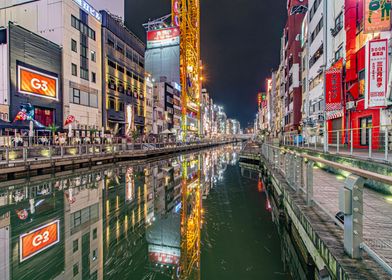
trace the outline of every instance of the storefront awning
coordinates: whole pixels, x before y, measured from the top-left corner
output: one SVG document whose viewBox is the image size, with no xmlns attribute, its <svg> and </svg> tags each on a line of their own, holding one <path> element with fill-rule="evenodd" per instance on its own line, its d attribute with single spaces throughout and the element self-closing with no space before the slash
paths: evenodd
<svg viewBox="0 0 392 280">
<path fill-rule="evenodd" d="M 342 110 L 338 110 L 340 111 L 328 111 L 327 114 L 327 120 L 330 120 L 339 118 L 343 117 L 343 113 L 344 114 Z"/>
</svg>

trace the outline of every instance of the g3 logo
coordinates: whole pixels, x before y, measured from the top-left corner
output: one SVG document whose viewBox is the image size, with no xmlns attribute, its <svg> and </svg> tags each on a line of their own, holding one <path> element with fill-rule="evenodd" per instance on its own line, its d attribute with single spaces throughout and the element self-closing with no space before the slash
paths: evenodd
<svg viewBox="0 0 392 280">
<path fill-rule="evenodd" d="M 48 90 L 48 82 L 43 80 L 40 80 L 36 78 L 32 78 L 34 79 L 31 79 L 31 85 L 34 89 L 46 91 Z"/>
<path fill-rule="evenodd" d="M 43 243 L 45 243 L 49 241 L 49 233 L 50 232 L 46 231 L 42 234 L 40 234 L 35 237 L 34 238 L 32 242 L 32 245 L 35 247 L 39 246 Z"/>
</svg>

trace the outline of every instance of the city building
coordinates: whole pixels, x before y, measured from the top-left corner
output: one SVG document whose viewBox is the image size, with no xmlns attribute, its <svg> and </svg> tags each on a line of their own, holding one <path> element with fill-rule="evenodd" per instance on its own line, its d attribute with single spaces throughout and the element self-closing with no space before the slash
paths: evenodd
<svg viewBox="0 0 392 280">
<path fill-rule="evenodd" d="M 284 129 L 286 133 L 298 132 L 301 119 L 302 93 L 300 80 L 301 52 L 301 43 L 299 39 L 300 37 L 303 19 L 307 10 L 307 0 L 303 1 L 297 0 L 289 0 L 287 7 L 288 17 L 284 31 L 284 52 L 285 78 L 288 82 L 285 84 L 284 109 Z"/>
<path fill-rule="evenodd" d="M 382 17 L 381 6 L 376 10 L 370 11 L 370 0 L 359 1 L 346 0 L 344 3 L 344 27 L 346 38 L 345 51 L 345 76 L 344 80 L 345 112 L 345 120 L 342 122 L 347 124 L 347 130 L 353 130 L 352 138 L 348 131 L 345 139 L 350 139 L 353 143 L 354 148 L 368 148 L 370 144 L 370 139 L 374 150 L 383 145 L 383 134 L 386 127 L 391 125 L 392 120 L 391 109 L 391 79 L 392 75 L 391 70 L 391 55 L 390 51 L 391 45 L 390 6 L 389 4 L 389 11 L 384 18 Z M 377 61 L 377 75 L 371 75 L 369 70 L 376 67 L 376 59 Z M 369 128 L 373 128 L 371 136 Z"/>
<path fill-rule="evenodd" d="M 101 25 L 102 17 L 100 13 L 85 1 L 80 0 L 76 1 L 62 0 L 54 2 L 49 0 L 41 0 L 35 1 L 21 0 L 16 5 L 10 0 L 1 5 L 0 14 L 0 26 L 6 26 L 10 21 L 53 42 L 62 48 L 62 82 L 63 96 L 62 100 L 64 118 L 71 117 L 75 119 L 77 135 L 81 132 L 81 136 L 89 135 L 91 131 L 102 127 L 102 98 L 101 65 Z"/>
<path fill-rule="evenodd" d="M 63 123 L 62 92 L 62 59 L 61 48 L 57 45 L 38 35 L 29 31 L 24 28 L 9 22 L 7 28 L 0 29 L 0 59 L 1 63 L 0 72 L 0 83 L 1 87 L 0 92 L 0 118 L 5 121 L 13 122 L 14 127 L 29 129 L 29 121 L 33 121 L 35 129 L 43 128 L 53 125 L 61 127 Z M 17 115 L 21 112 L 25 113 L 21 115 Z"/>
<path fill-rule="evenodd" d="M 151 75 L 147 71 L 145 74 L 145 135 L 149 135 L 153 133 L 153 121 L 154 101 L 154 96 L 153 94 L 154 86 Z"/>
<path fill-rule="evenodd" d="M 103 126 L 114 134 L 119 134 L 125 136 L 131 136 L 132 132 L 136 131 L 140 134 L 144 133 L 145 127 L 145 83 L 144 56 L 145 46 L 140 39 L 124 26 L 122 22 L 105 11 L 101 11 L 102 19 L 102 71 L 103 75 L 102 82 L 103 104 Z"/>
</svg>

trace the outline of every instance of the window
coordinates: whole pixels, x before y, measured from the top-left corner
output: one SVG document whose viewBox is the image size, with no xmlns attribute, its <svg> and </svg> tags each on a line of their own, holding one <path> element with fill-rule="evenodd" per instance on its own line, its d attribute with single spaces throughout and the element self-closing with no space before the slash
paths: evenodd
<svg viewBox="0 0 392 280">
<path fill-rule="evenodd" d="M 96 260 L 98 256 L 97 251 L 97 249 L 96 249 L 94 250 L 93 251 L 92 256 L 92 260 L 95 261 Z"/>
<path fill-rule="evenodd" d="M 85 58 L 87 58 L 87 51 L 88 51 L 86 46 L 81 45 L 81 56 Z"/>
<path fill-rule="evenodd" d="M 73 52 L 77 52 L 77 42 L 75 40 L 71 39 L 71 48 Z"/>
<path fill-rule="evenodd" d="M 363 70 L 358 73 L 359 90 L 359 97 L 362 98 L 364 97 L 365 93 L 365 70 Z"/>
<path fill-rule="evenodd" d="M 78 211 L 74 213 L 73 218 L 73 227 L 79 226 L 81 223 L 81 213 L 82 212 Z"/>
<path fill-rule="evenodd" d="M 93 240 L 97 239 L 97 228 L 94 228 L 93 231 L 93 235 L 92 233 L 93 239 Z"/>
<path fill-rule="evenodd" d="M 343 46 L 340 46 L 336 52 L 335 53 L 335 61 L 337 61 L 341 58 L 343 57 Z"/>
<path fill-rule="evenodd" d="M 88 81 L 89 79 L 89 72 L 88 70 L 81 67 L 80 68 L 80 77 L 83 79 Z"/>
<path fill-rule="evenodd" d="M 122 54 L 124 54 L 124 50 L 123 46 L 117 43 L 116 50 Z"/>
<path fill-rule="evenodd" d="M 115 99 L 113 98 L 109 98 L 108 103 L 108 109 L 110 109 L 114 110 L 115 108 Z"/>
<path fill-rule="evenodd" d="M 91 51 L 91 61 L 96 62 L 96 52 L 95 51 Z"/>
<path fill-rule="evenodd" d="M 89 93 L 84 91 L 80 91 L 80 105 L 89 106 Z M 83 224 L 83 221 L 82 222 Z"/>
<path fill-rule="evenodd" d="M 120 101 L 119 104 L 119 110 L 120 112 L 124 112 L 124 103 Z"/>
<path fill-rule="evenodd" d="M 78 263 L 77 263 L 73 265 L 73 276 L 76 277 L 74 276 L 78 275 L 79 271 L 79 267 Z"/>
<path fill-rule="evenodd" d="M 108 60 L 108 65 L 113 68 L 116 69 L 116 63 L 110 60 Z"/>
<path fill-rule="evenodd" d="M 115 44 L 113 40 L 110 38 L 107 39 L 107 44 L 112 47 L 114 48 Z"/>
<path fill-rule="evenodd" d="M 78 247 L 79 243 L 77 238 L 76 240 L 73 241 L 73 252 L 74 254 L 77 250 L 78 252 Z"/>
<path fill-rule="evenodd" d="M 91 75 L 91 81 L 94 83 L 96 83 L 96 73 L 92 72 Z"/>
<path fill-rule="evenodd" d="M 71 71 L 73 76 L 77 76 L 77 65 L 72 63 L 71 66 Z"/>
<path fill-rule="evenodd" d="M 332 36 L 336 36 L 340 31 L 343 27 L 343 12 L 342 12 L 336 17 L 335 22 L 335 27 L 331 30 Z"/>
<path fill-rule="evenodd" d="M 363 146 L 368 146 L 369 144 L 369 134 L 370 130 L 369 130 L 372 126 L 372 117 L 370 116 L 362 118 L 359 119 L 360 131 L 360 145 Z"/>
<path fill-rule="evenodd" d="M 323 18 L 321 18 L 317 25 L 311 34 L 310 43 L 311 43 L 315 40 L 317 36 L 320 32 L 323 27 Z"/>
<path fill-rule="evenodd" d="M 310 59 L 309 62 L 309 68 L 311 68 L 318 60 L 323 54 L 323 46 L 322 44 L 319 48 Z"/>
<path fill-rule="evenodd" d="M 89 100 L 90 98 L 89 102 L 89 106 L 94 108 L 98 108 L 98 96 L 99 95 L 90 93 Z"/>
<path fill-rule="evenodd" d="M 78 30 L 83 34 L 95 41 L 96 37 L 95 31 L 89 27 L 89 26 L 82 22 L 77 18 L 75 16 L 71 15 L 71 26 Z"/>
<path fill-rule="evenodd" d="M 117 65 L 117 70 L 122 73 L 124 73 L 124 67 L 123 67 L 119 65 Z"/>
</svg>

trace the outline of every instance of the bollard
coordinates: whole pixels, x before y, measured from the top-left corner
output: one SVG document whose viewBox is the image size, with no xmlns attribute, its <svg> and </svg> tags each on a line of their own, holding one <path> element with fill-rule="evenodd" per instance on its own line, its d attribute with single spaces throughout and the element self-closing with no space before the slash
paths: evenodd
<svg viewBox="0 0 392 280">
<path fill-rule="evenodd" d="M 385 152 L 384 150 L 385 154 L 385 161 L 388 161 L 388 156 L 389 148 L 388 139 L 389 141 L 388 136 L 388 128 L 385 128 Z"/>
<path fill-rule="evenodd" d="M 64 147 L 62 146 L 61 145 L 60 150 L 61 158 L 63 158 L 64 154 Z"/>
<path fill-rule="evenodd" d="M 337 152 L 339 155 L 339 150 L 340 146 L 339 148 L 340 144 L 340 131 L 337 131 Z"/>
<path fill-rule="evenodd" d="M 24 146 L 22 151 L 23 153 L 23 159 L 26 164 L 27 160 L 27 148 L 25 147 Z"/>
<path fill-rule="evenodd" d="M 368 157 L 371 158 L 372 158 L 372 128 L 369 128 L 369 133 L 368 131 L 369 135 L 369 153 Z"/>
<path fill-rule="evenodd" d="M 351 258 L 356 259 L 361 259 L 361 250 L 360 246 L 363 241 L 363 190 L 364 180 L 362 177 L 351 175 L 346 179 L 345 185 L 340 189 L 339 194 L 339 205 L 340 211 L 344 212 L 344 248 L 346 252 Z"/>
<path fill-rule="evenodd" d="M 312 161 L 308 161 L 306 165 L 306 197 L 307 205 L 309 206 L 313 206 L 313 172 L 314 162 Z"/>
<path fill-rule="evenodd" d="M 79 155 L 83 154 L 82 153 L 82 147 L 79 143 Z"/>
</svg>

